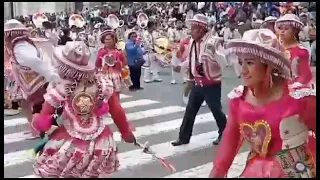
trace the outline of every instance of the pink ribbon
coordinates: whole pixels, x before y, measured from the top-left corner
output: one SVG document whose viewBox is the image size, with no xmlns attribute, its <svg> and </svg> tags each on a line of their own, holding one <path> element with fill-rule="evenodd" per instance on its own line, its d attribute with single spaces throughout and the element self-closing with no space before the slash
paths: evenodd
<svg viewBox="0 0 320 180">
<path fill-rule="evenodd" d="M 166 160 L 165 159 L 160 157 L 156 155 L 154 151 L 151 150 L 149 144 L 148 146 L 148 142 L 147 142 L 142 145 L 141 143 L 137 142 L 135 142 L 135 145 L 141 148 L 142 150 L 143 148 L 143 153 L 148 154 L 149 154 L 154 158 L 160 161 L 162 166 L 166 168 L 167 169 L 169 169 L 172 173 L 175 172 L 176 172 L 176 168 Z"/>
</svg>

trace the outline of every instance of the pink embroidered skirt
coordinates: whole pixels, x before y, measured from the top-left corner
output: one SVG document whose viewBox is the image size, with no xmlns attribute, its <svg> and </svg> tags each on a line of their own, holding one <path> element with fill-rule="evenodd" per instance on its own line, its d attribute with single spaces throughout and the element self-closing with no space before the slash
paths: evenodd
<svg viewBox="0 0 320 180">
<path fill-rule="evenodd" d="M 116 146 L 112 136 L 112 132 L 107 125 L 103 132 L 94 140 L 83 140 L 74 138 L 70 136 L 64 127 L 60 127 L 53 132 L 50 136 L 50 139 L 45 146 L 41 155 L 37 159 L 34 166 L 34 171 L 35 175 L 45 178 L 103 178 L 110 177 L 110 174 L 118 170 L 119 164 Z"/>
</svg>

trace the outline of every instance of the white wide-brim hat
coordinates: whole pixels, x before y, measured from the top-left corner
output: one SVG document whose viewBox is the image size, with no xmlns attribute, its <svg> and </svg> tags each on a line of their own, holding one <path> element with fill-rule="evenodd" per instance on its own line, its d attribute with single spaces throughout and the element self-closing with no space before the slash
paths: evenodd
<svg viewBox="0 0 320 180">
<path fill-rule="evenodd" d="M 59 46 L 55 48 L 53 55 L 55 62 L 55 66 L 59 73 L 64 75 L 65 77 L 66 78 L 79 81 L 82 80 L 92 80 L 94 76 L 95 72 L 95 64 L 91 61 L 90 60 L 90 51 L 86 44 L 82 41 L 68 41 L 65 46 Z"/>
<path fill-rule="evenodd" d="M 4 35 L 5 37 L 12 36 L 20 36 L 27 35 L 29 33 L 27 28 L 19 21 L 15 19 L 10 19 L 12 20 L 8 20 L 5 24 L 4 22 Z"/>
<path fill-rule="evenodd" d="M 268 16 L 268 18 L 267 16 L 263 22 L 262 22 L 261 26 L 263 26 L 268 23 L 272 23 L 276 22 L 277 18 L 277 17 L 272 16 Z"/>
<path fill-rule="evenodd" d="M 205 15 L 201 14 L 197 14 L 195 15 L 194 15 L 192 19 L 188 19 L 186 23 L 187 23 L 187 25 L 191 27 L 191 25 L 195 24 L 196 25 L 202 26 L 208 28 L 209 22 L 208 16 L 207 18 Z"/>
<path fill-rule="evenodd" d="M 277 20 L 276 19 L 275 26 L 275 30 L 279 30 L 279 28 L 278 27 L 282 25 L 290 25 L 299 30 L 302 30 L 304 26 L 304 25 L 300 20 L 300 19 L 297 15 L 293 14 L 285 14 L 285 15 L 281 17 Z"/>
<path fill-rule="evenodd" d="M 291 68 L 290 64 L 289 55 L 281 45 L 276 36 L 271 30 L 267 29 L 254 29 L 252 30 L 246 31 L 243 35 L 242 39 L 233 39 L 228 41 L 226 45 L 227 52 L 226 57 L 227 58 L 232 54 L 240 55 L 241 54 L 251 55 L 255 57 L 255 60 L 258 60 L 265 64 L 269 65 L 278 71 L 277 74 L 282 77 L 287 79 L 291 79 Z"/>
</svg>

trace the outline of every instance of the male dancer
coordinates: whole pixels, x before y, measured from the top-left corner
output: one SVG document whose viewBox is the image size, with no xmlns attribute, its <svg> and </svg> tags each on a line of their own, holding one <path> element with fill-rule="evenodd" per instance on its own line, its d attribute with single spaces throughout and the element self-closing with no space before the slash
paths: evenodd
<svg viewBox="0 0 320 180">
<path fill-rule="evenodd" d="M 189 143 L 191 137 L 196 115 L 204 100 L 206 101 L 217 123 L 219 130 L 219 136 L 212 144 L 217 145 L 221 141 L 222 135 L 226 125 L 226 115 L 222 112 L 221 97 L 221 90 L 222 70 L 223 66 L 221 66 L 223 59 L 216 53 L 216 49 L 221 42 L 220 38 L 212 36 L 208 29 L 208 18 L 201 14 L 196 14 L 193 19 L 187 20 L 191 25 L 191 38 L 189 47 L 189 55 L 182 65 L 175 68 L 177 72 L 181 72 L 181 66 L 188 66 L 190 69 L 189 73 L 190 79 L 194 79 L 195 83 L 191 91 L 182 124 L 180 128 L 179 139 L 171 143 L 174 146 L 178 146 Z"/>
<path fill-rule="evenodd" d="M 12 54 L 12 72 L 14 76 L 16 85 L 20 88 L 22 94 L 22 98 L 32 106 L 33 113 L 39 113 L 41 110 L 43 101 L 43 96 L 46 91 L 47 83 L 54 80 L 57 76 L 58 77 L 51 67 L 50 61 L 42 61 L 42 55 L 38 48 L 34 44 L 34 43 L 28 36 L 28 29 L 20 22 L 13 19 L 8 21 L 4 25 L 4 29 L 5 43 L 7 48 L 11 50 Z M 28 116 L 28 121 L 30 118 Z"/>
</svg>

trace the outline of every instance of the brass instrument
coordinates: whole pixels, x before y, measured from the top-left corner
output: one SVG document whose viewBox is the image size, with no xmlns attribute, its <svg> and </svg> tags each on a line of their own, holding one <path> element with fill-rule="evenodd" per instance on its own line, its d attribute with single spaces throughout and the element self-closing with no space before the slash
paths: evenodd
<svg viewBox="0 0 320 180">
<path fill-rule="evenodd" d="M 149 19 L 147 15 L 144 13 L 139 13 L 137 17 L 137 22 L 136 22 L 139 27 L 143 29 L 147 27 Z"/>
<path fill-rule="evenodd" d="M 172 43 L 170 43 L 169 39 L 166 37 L 161 37 L 155 40 L 155 44 L 154 48 L 156 52 L 159 63 L 162 67 L 167 67 L 171 65 L 172 56 L 172 52 L 174 48 Z"/>
<path fill-rule="evenodd" d="M 71 28 L 72 26 L 76 26 L 78 28 L 83 28 L 85 24 L 85 20 L 84 19 L 81 15 L 77 14 L 72 14 L 70 17 L 68 23 L 69 21 L 69 27 Z"/>
<path fill-rule="evenodd" d="M 40 28 L 41 30 L 42 26 L 42 23 L 46 21 L 48 21 L 48 17 L 43 13 L 35 13 L 32 17 L 32 22 L 35 24 L 36 28 Z"/>
</svg>

